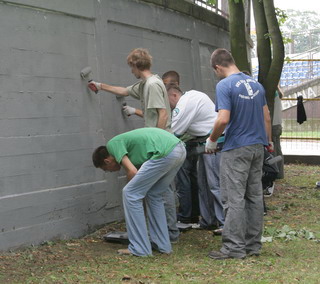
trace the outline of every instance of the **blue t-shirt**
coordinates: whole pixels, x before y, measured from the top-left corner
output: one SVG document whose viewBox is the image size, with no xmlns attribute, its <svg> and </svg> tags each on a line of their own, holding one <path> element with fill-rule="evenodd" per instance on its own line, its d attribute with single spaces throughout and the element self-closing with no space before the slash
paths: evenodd
<svg viewBox="0 0 320 284">
<path fill-rule="evenodd" d="M 251 77 L 241 73 L 237 73 L 229 76 L 218 83 L 216 89 L 216 111 L 223 109 L 230 111 L 230 120 L 225 131 L 225 140 L 223 150 L 224 151 L 255 144 L 259 144 L 268 145 L 264 119 L 263 108 L 266 104 L 265 92 L 263 86 Z"/>
</svg>

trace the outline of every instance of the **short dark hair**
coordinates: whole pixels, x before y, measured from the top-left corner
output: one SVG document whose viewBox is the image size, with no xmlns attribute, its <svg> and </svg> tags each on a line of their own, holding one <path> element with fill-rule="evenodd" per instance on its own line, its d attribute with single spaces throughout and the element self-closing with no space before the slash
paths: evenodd
<svg viewBox="0 0 320 284">
<path fill-rule="evenodd" d="M 171 78 L 170 83 L 175 83 L 179 85 L 180 83 L 180 75 L 178 74 L 179 73 L 173 70 L 171 70 L 166 72 L 162 75 L 162 80 L 166 80 L 165 79 L 170 77 Z"/>
<path fill-rule="evenodd" d="M 127 57 L 127 61 L 128 65 L 132 67 L 136 67 L 138 70 L 142 71 L 146 70 L 150 70 L 152 63 L 152 57 L 147 49 L 141 48 L 136 48 L 131 51 Z"/>
<path fill-rule="evenodd" d="M 231 65 L 235 65 L 235 62 L 233 57 L 229 51 L 225 49 L 221 48 L 218 48 L 212 53 L 211 58 L 211 65 L 215 70 L 215 66 L 218 65 L 225 67 L 229 67 Z"/>
<path fill-rule="evenodd" d="M 103 166 L 104 162 L 105 159 L 110 156 L 110 155 L 106 147 L 107 146 L 99 146 L 99 147 L 95 149 L 92 155 L 92 159 L 93 163 L 96 168 L 101 168 Z"/>
<path fill-rule="evenodd" d="M 172 89 L 177 91 L 182 94 L 182 91 L 178 85 L 173 83 L 170 83 L 166 85 L 167 94 L 171 89 L 172 91 Z"/>
</svg>

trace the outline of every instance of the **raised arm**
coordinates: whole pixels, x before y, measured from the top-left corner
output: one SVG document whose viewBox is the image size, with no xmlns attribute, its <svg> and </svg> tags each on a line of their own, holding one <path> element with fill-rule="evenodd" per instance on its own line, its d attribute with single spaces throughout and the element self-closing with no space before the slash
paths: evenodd
<svg viewBox="0 0 320 284">
<path fill-rule="evenodd" d="M 123 96 L 129 96 L 127 88 L 123 87 L 109 85 L 104 83 L 94 82 L 96 81 L 91 81 L 88 83 L 88 87 L 93 91 L 97 93 L 100 89 L 101 90 L 112 93 L 116 95 Z"/>
</svg>

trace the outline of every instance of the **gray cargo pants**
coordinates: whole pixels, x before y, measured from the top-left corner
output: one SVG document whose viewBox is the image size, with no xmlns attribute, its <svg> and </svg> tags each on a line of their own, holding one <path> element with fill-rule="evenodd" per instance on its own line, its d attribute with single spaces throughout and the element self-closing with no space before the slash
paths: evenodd
<svg viewBox="0 0 320 284">
<path fill-rule="evenodd" d="M 262 175 L 262 169 L 264 150 L 262 144 L 256 144 L 222 152 L 220 170 L 220 186 L 222 202 L 224 207 L 226 217 L 222 237 L 222 245 L 221 252 L 236 258 L 244 257 L 248 253 L 259 253 L 261 246 L 261 239 L 263 228 L 263 194 L 261 181 Z"/>
</svg>

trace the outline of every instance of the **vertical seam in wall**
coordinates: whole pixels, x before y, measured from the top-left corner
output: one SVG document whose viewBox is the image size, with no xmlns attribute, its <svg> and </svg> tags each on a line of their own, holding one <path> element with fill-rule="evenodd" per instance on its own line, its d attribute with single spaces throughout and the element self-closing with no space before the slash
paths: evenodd
<svg viewBox="0 0 320 284">
<path fill-rule="evenodd" d="M 98 55 L 97 40 L 96 36 L 97 34 L 97 19 L 101 19 L 102 18 L 102 14 L 101 10 L 103 9 L 98 9 L 97 5 L 101 5 L 100 1 L 98 0 L 96 2 L 95 8 L 95 12 L 96 14 L 99 13 L 98 18 L 97 16 L 95 17 L 94 28 L 94 39 L 95 55 L 96 53 L 95 60 L 96 60 L 97 72 L 99 72 L 100 68 L 100 63 L 98 59 L 99 53 Z M 102 137 L 103 137 L 104 141 L 106 141 L 106 138 L 104 133 L 103 124 L 103 114 L 101 102 L 101 94 L 97 93 L 99 94 L 94 94 L 98 96 L 98 100 L 100 115 L 100 129 L 97 131 L 101 132 Z M 100 81 L 102 81 L 102 78 L 100 78 Z"/>
</svg>

